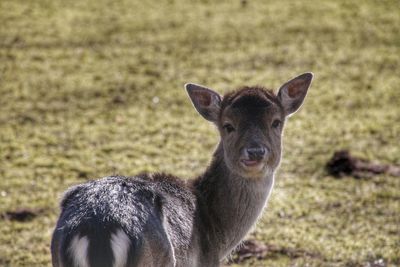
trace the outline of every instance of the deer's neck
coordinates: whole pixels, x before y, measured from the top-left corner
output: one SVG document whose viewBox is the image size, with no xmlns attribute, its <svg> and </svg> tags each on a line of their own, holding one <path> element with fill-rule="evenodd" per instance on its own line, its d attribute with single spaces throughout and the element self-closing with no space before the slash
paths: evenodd
<svg viewBox="0 0 400 267">
<path fill-rule="evenodd" d="M 260 179 L 247 179 L 231 173 L 224 162 L 223 157 L 223 152 L 221 144 L 215 152 L 212 162 L 206 172 L 195 181 L 194 185 L 198 195 L 199 203 L 203 207 L 202 218 L 207 235 L 213 243 L 209 249 L 214 249 L 218 248 L 218 255 L 221 260 L 231 252 L 250 230 L 255 223 L 262 212 L 272 188 L 274 181 L 273 172 L 266 176 Z"/>
</svg>

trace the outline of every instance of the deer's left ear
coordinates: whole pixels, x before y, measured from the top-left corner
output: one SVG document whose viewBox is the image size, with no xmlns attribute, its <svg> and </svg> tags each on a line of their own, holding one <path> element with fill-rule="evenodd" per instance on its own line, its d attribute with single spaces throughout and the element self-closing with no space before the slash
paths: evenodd
<svg viewBox="0 0 400 267">
<path fill-rule="evenodd" d="M 280 100 L 284 108 L 286 116 L 289 116 L 297 111 L 301 106 L 306 96 L 309 87 L 310 87 L 314 74 L 310 72 L 309 73 L 305 73 L 298 76 L 292 79 L 281 86 L 278 93 L 278 97 Z"/>
</svg>

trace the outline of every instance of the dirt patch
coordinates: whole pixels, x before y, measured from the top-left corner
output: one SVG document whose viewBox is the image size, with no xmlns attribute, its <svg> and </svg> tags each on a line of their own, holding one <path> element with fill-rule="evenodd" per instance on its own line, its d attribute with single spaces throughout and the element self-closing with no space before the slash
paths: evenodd
<svg viewBox="0 0 400 267">
<path fill-rule="evenodd" d="M 27 222 L 32 220 L 43 213 L 45 211 L 42 209 L 34 209 L 24 208 L 20 208 L 15 210 L 6 211 L 0 214 L 0 218 L 6 220 L 22 222 Z"/>
<path fill-rule="evenodd" d="M 327 172 L 335 177 L 340 178 L 344 176 L 352 176 L 356 178 L 369 178 L 375 175 L 380 174 L 384 174 L 400 177 L 400 166 L 380 164 L 371 162 L 364 159 L 359 158 L 352 156 L 348 150 L 342 150 L 334 153 L 333 157 L 329 161 L 326 166 Z"/>
<path fill-rule="evenodd" d="M 281 247 L 274 245 L 269 244 L 265 244 L 259 241 L 255 240 L 245 240 L 235 252 L 231 257 L 228 264 L 237 264 L 253 258 L 259 260 L 261 260 L 274 255 L 278 254 L 286 256 L 290 258 L 308 257 L 317 258 L 321 258 L 320 254 L 313 252 L 309 252 L 301 249 Z"/>
</svg>

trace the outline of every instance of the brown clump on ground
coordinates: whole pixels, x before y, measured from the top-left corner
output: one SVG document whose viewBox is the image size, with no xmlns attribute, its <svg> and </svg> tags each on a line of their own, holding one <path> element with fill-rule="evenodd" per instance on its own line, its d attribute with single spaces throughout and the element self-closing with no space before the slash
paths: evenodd
<svg viewBox="0 0 400 267">
<path fill-rule="evenodd" d="M 388 165 L 370 162 L 366 160 L 352 156 L 348 150 L 341 150 L 335 152 L 332 158 L 327 162 L 326 168 L 329 174 L 334 176 L 338 178 L 345 176 L 352 176 L 356 178 L 368 178 L 378 174 L 385 174 L 393 176 L 400 176 L 400 167 L 393 165 Z"/>
<path fill-rule="evenodd" d="M 39 209 L 19 208 L 19 209 L 7 211 L 1 214 L 0 213 L 0 218 L 7 219 L 5 220 L 24 222 L 30 221 L 32 220 L 43 212 L 43 210 Z"/>
<path fill-rule="evenodd" d="M 276 254 L 284 255 L 290 258 L 307 257 L 320 257 L 320 255 L 316 253 L 306 251 L 301 249 L 281 247 L 260 242 L 260 241 L 250 239 L 244 241 L 235 252 L 232 256 L 228 263 L 229 264 L 236 264 L 241 263 L 249 259 L 254 258 L 258 260 L 261 260 L 273 255 Z"/>
</svg>

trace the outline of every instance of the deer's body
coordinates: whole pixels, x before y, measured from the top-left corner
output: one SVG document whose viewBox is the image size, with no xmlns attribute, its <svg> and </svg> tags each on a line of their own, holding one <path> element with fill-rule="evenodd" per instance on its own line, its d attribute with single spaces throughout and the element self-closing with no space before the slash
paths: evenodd
<svg viewBox="0 0 400 267">
<path fill-rule="evenodd" d="M 280 162 L 281 150 L 281 136 L 285 117 L 297 110 L 302 103 L 312 78 L 312 74 L 304 74 L 283 85 L 277 96 L 260 88 L 245 88 L 222 98 L 211 90 L 192 84 L 186 85 L 189 95 L 195 107 L 202 116 L 216 124 L 221 134 L 221 140 L 206 171 L 196 179 L 183 181 L 165 174 L 147 174 L 134 177 L 124 177 L 118 176 L 108 177 L 73 187 L 67 191 L 61 204 L 62 211 L 53 235 L 52 244 L 52 258 L 54 267 L 99 267 L 178 266 L 186 267 L 197 266 L 217 266 L 241 241 L 258 219 L 266 203 L 274 182 L 274 173 Z"/>
</svg>

